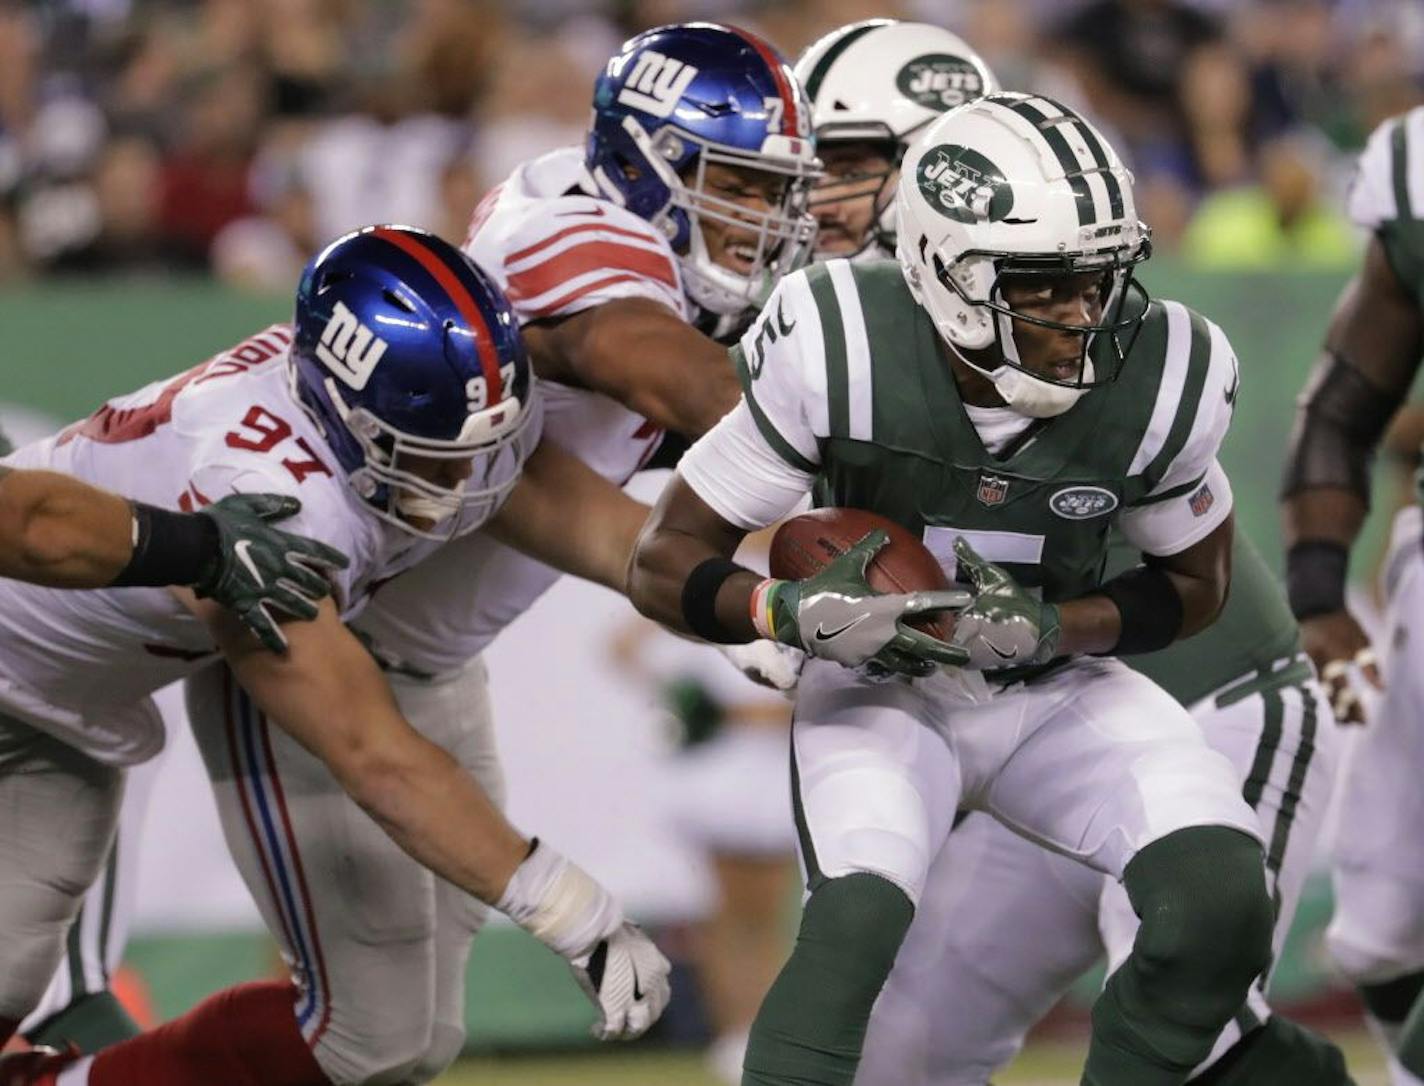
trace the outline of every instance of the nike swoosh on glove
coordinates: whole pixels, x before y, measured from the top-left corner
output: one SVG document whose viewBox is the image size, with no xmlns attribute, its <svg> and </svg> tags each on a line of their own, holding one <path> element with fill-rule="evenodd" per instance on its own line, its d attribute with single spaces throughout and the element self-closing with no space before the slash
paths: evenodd
<svg viewBox="0 0 1424 1086">
<path fill-rule="evenodd" d="M 627 921 L 609 937 L 600 941 L 589 955 L 570 960 L 575 979 L 601 1012 L 600 1019 L 593 1025 L 592 1034 L 600 1040 L 629 1040 L 642 1036 L 660 1016 L 670 998 L 670 963 L 639 927 Z"/>
<path fill-rule="evenodd" d="M 599 1012 L 591 1033 L 601 1040 L 634 1038 L 645 1032 L 662 1013 L 670 997 L 669 962 L 639 928 L 625 920 L 620 905 L 605 888 L 576 865 L 536 838 L 531 851 L 516 871 L 495 907 L 567 960 L 577 982 Z"/>
</svg>

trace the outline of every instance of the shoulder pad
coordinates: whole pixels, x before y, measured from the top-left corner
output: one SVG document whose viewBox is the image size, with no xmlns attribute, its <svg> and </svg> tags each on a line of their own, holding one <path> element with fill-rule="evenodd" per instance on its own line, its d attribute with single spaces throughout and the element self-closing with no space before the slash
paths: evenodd
<svg viewBox="0 0 1424 1086">
<path fill-rule="evenodd" d="M 1424 217 L 1424 107 L 1420 107 L 1385 121 L 1372 133 L 1359 159 L 1347 199 L 1348 214 L 1356 224 L 1371 230 L 1396 219 Z"/>
</svg>

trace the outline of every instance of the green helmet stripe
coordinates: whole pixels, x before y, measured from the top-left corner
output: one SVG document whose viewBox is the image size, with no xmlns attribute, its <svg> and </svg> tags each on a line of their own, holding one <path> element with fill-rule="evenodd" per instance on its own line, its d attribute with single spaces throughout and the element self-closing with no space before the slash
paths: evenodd
<svg viewBox="0 0 1424 1086">
<path fill-rule="evenodd" d="M 813 69 L 806 81 L 805 91 L 814 108 L 819 90 L 833 64 L 850 45 L 877 27 L 891 24 L 892 20 L 877 20 L 850 29 L 836 42 L 827 51 Z"/>
<path fill-rule="evenodd" d="M 1397 208 L 1396 217 L 1401 220 L 1414 219 L 1408 188 L 1408 150 L 1405 117 L 1401 117 L 1394 122 L 1391 140 L 1393 186 Z"/>
<path fill-rule="evenodd" d="M 1124 213 L 1124 203 L 1120 182 L 1111 169 L 1104 149 L 1096 134 L 1086 122 L 1079 117 L 1076 121 L 1076 126 L 1090 153 L 1099 171 L 1107 190 L 1112 219 L 1121 219 Z"/>
<path fill-rule="evenodd" d="M 1097 217 L 1093 197 L 1081 165 L 1054 122 L 1050 121 L 1044 113 L 1025 101 L 1011 101 L 1003 103 L 1030 122 L 1046 142 L 1057 158 L 1074 193 L 1080 226 L 1090 225 L 1097 221 Z"/>
</svg>

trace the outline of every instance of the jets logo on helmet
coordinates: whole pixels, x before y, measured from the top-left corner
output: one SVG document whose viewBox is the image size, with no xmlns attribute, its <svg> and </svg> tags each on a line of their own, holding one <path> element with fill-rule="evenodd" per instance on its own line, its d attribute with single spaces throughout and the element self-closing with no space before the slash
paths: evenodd
<svg viewBox="0 0 1424 1086">
<path fill-rule="evenodd" d="M 995 93 L 951 111 L 929 126 L 904 159 L 894 204 L 898 231 L 897 255 L 909 287 L 951 349 L 972 368 L 989 378 L 1008 405 L 1025 414 L 1043 418 L 1065 412 L 1090 388 L 1116 379 L 1146 312 L 1147 295 L 1133 275 L 1133 267 L 1150 256 L 1150 231 L 1136 219 L 1130 176 L 1108 144 L 1081 116 L 1043 96 Z M 1053 293 L 1074 286 L 1073 297 L 1088 297 L 1082 323 L 1071 323 L 1013 308 L 1004 291 L 1030 288 Z M 1076 359 L 1058 358 L 1044 371 L 1023 364 L 1015 329 L 1028 326 L 1053 331 L 1056 350 L 1076 340 Z"/>
<path fill-rule="evenodd" d="M 895 76 L 895 86 L 905 97 L 923 108 L 942 112 L 987 94 L 983 68 L 962 56 L 939 53 L 934 53 L 917 57 L 905 64 Z"/>
<path fill-rule="evenodd" d="M 818 174 L 807 101 L 789 68 L 768 44 L 745 31 L 706 22 L 659 27 L 628 40 L 595 83 L 593 119 L 587 142 L 586 167 L 601 194 L 663 230 L 679 259 L 686 295 L 705 312 L 734 318 L 760 305 L 776 279 L 803 263 L 809 254 L 816 224 L 806 209 L 810 183 Z M 718 180 L 709 181 L 709 169 L 768 175 L 776 182 L 760 210 L 754 198 L 727 195 Z M 720 253 L 708 247 L 708 225 L 723 237 Z"/>
<path fill-rule="evenodd" d="M 920 189 L 930 206 L 946 216 L 961 222 L 973 222 L 978 220 L 997 221 L 1007 217 L 1013 205 L 1013 193 L 1000 170 L 983 155 L 972 149 L 954 145 L 939 145 L 921 157 L 917 175 Z"/>
<path fill-rule="evenodd" d="M 817 41 L 798 59 L 795 70 L 810 98 L 818 152 L 825 161 L 825 177 L 810 203 L 820 225 L 819 256 L 889 256 L 895 252 L 895 226 L 891 206 L 896 175 L 907 148 L 924 128 L 947 111 L 997 89 L 997 80 L 982 59 L 959 37 L 932 24 L 876 19 L 843 26 Z"/>
<path fill-rule="evenodd" d="M 501 503 L 516 481 L 525 451 L 519 441 L 531 417 L 533 379 L 512 311 L 496 286 L 462 253 L 432 235 L 408 227 L 380 226 L 356 231 L 333 242 L 306 267 L 298 289 L 290 374 L 297 399 L 319 427 L 354 489 L 381 517 L 414 534 L 440 539 L 477 526 Z M 443 460 L 460 470 L 436 471 L 428 467 Z"/>
</svg>

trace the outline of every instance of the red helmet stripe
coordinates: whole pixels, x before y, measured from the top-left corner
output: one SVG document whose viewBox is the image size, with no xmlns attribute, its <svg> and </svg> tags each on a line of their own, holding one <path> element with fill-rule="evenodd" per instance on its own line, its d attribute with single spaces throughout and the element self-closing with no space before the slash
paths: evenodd
<svg viewBox="0 0 1424 1086">
<path fill-rule="evenodd" d="M 771 71 L 784 105 L 783 112 L 783 130 L 781 134 L 795 136 L 802 130 L 797 96 L 788 76 L 783 62 L 769 45 L 756 35 L 736 27 L 728 27 L 753 46 Z"/>
<path fill-rule="evenodd" d="M 498 360 L 494 353 L 493 338 L 484 317 L 470 292 L 453 272 L 430 247 L 424 244 L 413 235 L 384 227 L 377 227 L 372 232 L 377 236 L 401 249 L 422 265 L 448 294 L 468 326 L 474 330 L 478 357 L 488 390 L 487 405 L 492 406 L 503 398 L 503 387 Z"/>
</svg>

